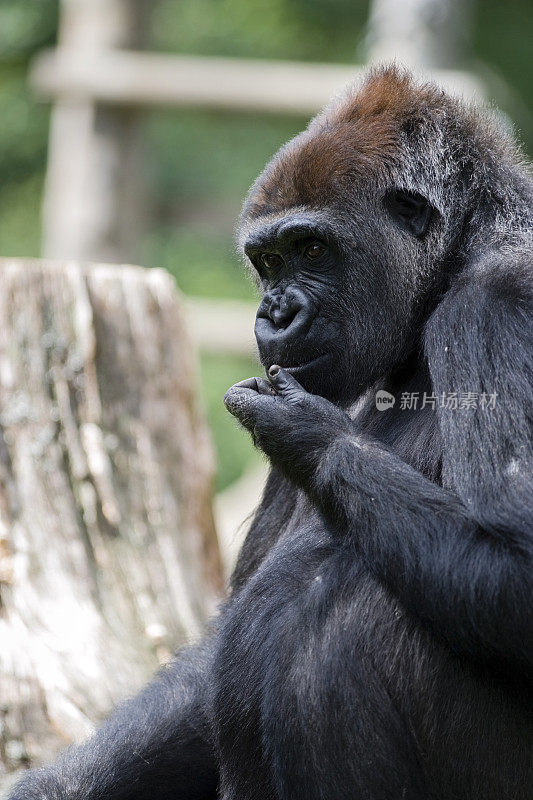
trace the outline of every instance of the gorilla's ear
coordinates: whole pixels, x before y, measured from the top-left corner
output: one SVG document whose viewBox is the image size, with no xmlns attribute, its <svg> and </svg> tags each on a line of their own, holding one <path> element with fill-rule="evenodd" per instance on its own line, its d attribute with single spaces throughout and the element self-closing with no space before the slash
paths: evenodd
<svg viewBox="0 0 533 800">
<path fill-rule="evenodd" d="M 416 192 L 394 189 L 385 195 L 384 202 L 385 206 L 402 228 L 418 238 L 423 237 L 428 228 L 432 214 L 432 207 L 428 200 L 420 194 Z"/>
</svg>

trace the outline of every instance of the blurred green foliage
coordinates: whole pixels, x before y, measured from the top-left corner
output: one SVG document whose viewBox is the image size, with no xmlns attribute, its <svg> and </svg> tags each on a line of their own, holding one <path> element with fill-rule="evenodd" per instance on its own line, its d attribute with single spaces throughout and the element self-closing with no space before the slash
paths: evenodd
<svg viewBox="0 0 533 800">
<path fill-rule="evenodd" d="M 157 224 L 151 229 L 144 244 L 142 256 L 145 263 L 162 265 L 176 276 L 180 286 L 186 293 L 216 297 L 255 298 L 251 285 L 246 279 L 233 245 L 233 231 L 245 193 L 269 156 L 285 141 L 297 133 L 306 122 L 300 118 L 282 118 L 244 114 L 229 114 L 194 111 L 182 112 L 161 111 L 151 115 L 146 125 L 151 157 L 149 174 Z"/>
<path fill-rule="evenodd" d="M 152 29 L 155 47 L 164 50 L 213 55 L 321 61 L 354 61 L 358 44 L 367 18 L 368 0 L 186 0 L 180 3 L 164 0 L 156 5 Z"/>
<path fill-rule="evenodd" d="M 39 251 L 40 230 L 39 215 L 46 155 L 49 113 L 47 106 L 37 103 L 28 90 L 26 78 L 28 61 L 34 53 L 43 47 L 53 45 L 56 36 L 58 4 L 56 0 L 37 0 L 22 3 L 16 0 L 0 0 L 0 107 L 3 121 L 0 127 L 0 252 L 4 255 L 37 255 Z"/>
<path fill-rule="evenodd" d="M 242 270 L 234 251 L 232 232 L 245 191 L 273 152 L 306 123 L 300 118 L 189 111 L 156 111 L 147 116 L 146 131 L 152 222 L 138 259 L 147 264 L 167 267 L 186 293 L 219 297 L 254 298 L 254 290 Z M 153 2 L 151 47 L 157 50 L 211 55 L 349 62 L 361 61 L 369 0 L 158 0 Z M 34 52 L 55 42 L 59 0 L 0 0 L 0 104 L 3 124 L 0 128 L 0 254 L 33 256 L 39 253 L 39 210 L 44 177 L 49 107 L 34 100 L 26 85 L 27 66 Z M 533 89 L 530 78 L 530 55 L 533 32 L 532 0 L 478 0 L 472 38 L 473 58 L 491 65 L 506 81 L 512 92 L 496 97 L 522 127 L 521 136 L 531 151 L 533 140 L 530 111 Z M 219 454 L 219 488 L 234 480 L 254 455 L 247 436 L 238 430 L 220 402 L 225 388 L 235 381 L 259 370 L 246 359 L 206 357 L 202 359 L 202 387 Z"/>
<path fill-rule="evenodd" d="M 249 434 L 237 424 L 236 420 L 227 412 L 222 402 L 222 398 L 228 387 L 234 383 L 258 372 L 258 367 L 251 359 L 228 356 L 203 355 L 201 359 L 201 386 L 209 424 L 213 433 L 218 461 L 218 469 L 216 487 L 219 490 L 224 488 L 240 477 L 244 470 L 260 458 L 259 453 L 252 448 Z"/>
</svg>

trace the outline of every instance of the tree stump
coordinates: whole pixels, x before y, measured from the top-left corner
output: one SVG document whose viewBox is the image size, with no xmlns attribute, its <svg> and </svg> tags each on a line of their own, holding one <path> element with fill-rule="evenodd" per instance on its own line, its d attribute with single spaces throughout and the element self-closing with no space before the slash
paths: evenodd
<svg viewBox="0 0 533 800">
<path fill-rule="evenodd" d="M 195 355 L 184 326 L 181 304 L 171 277 L 163 271 L 124 266 L 55 263 L 0 259 L 0 774 L 51 759 L 62 747 L 85 738 L 112 706 L 138 689 L 177 646 L 198 636 L 221 591 L 221 571 L 211 505 L 213 460 L 207 428 L 195 397 Z"/>
</svg>

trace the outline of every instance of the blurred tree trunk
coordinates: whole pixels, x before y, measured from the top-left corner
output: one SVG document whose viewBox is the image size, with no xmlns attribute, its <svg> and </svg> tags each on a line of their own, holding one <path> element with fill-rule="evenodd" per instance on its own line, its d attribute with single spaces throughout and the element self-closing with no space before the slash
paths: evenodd
<svg viewBox="0 0 533 800">
<path fill-rule="evenodd" d="M 123 267 L 0 260 L 0 774 L 48 759 L 67 744 L 84 738 L 115 703 L 136 690 L 176 646 L 198 636 L 221 590 L 219 557 L 211 510 L 212 455 L 206 428 L 194 395 L 196 362 L 184 328 L 181 305 L 172 280 L 164 271 Z"/>
</svg>

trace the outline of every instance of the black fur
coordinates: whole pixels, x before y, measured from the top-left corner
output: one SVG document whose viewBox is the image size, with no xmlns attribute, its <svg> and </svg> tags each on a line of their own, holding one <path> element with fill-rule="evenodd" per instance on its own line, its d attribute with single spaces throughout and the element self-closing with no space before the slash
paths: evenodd
<svg viewBox="0 0 533 800">
<path fill-rule="evenodd" d="M 281 152 L 256 184 L 243 212 L 241 240 L 264 292 L 256 329 L 263 365 L 283 364 L 265 379 L 250 379 L 229 390 L 225 402 L 270 458 L 273 469 L 232 578 L 232 594 L 201 649 L 184 653 L 135 699 L 117 712 L 89 743 L 66 753 L 54 766 L 28 774 L 10 800 L 170 800 L 219 797 L 225 800 L 427 800 L 527 800 L 533 796 L 533 274 L 531 263 L 531 181 L 517 154 L 490 122 L 430 87 L 414 87 L 406 76 L 387 70 L 374 74 L 358 94 L 348 96 L 319 116 L 305 133 Z M 403 392 L 435 399 L 419 409 L 402 409 Z M 378 389 L 394 394 L 396 406 L 380 412 L 374 402 Z M 494 407 L 448 407 L 455 393 Z"/>
</svg>

